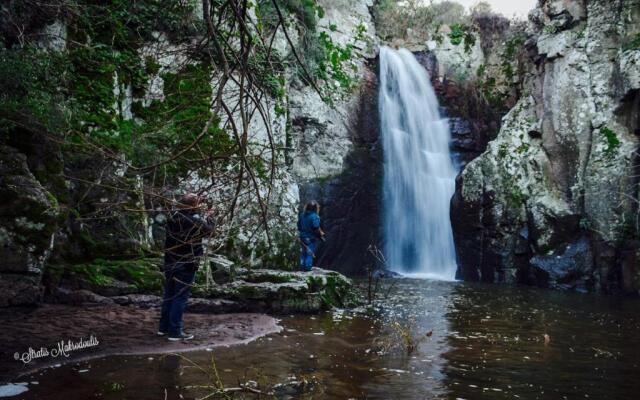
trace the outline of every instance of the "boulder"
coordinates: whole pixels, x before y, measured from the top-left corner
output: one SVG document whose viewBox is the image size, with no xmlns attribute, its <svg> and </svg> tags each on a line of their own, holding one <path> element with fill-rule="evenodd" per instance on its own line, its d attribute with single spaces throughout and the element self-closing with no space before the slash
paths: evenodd
<svg viewBox="0 0 640 400">
<path fill-rule="evenodd" d="M 112 304 L 115 302 L 110 298 L 97 294 L 89 290 L 83 289 L 78 289 L 74 290 L 63 287 L 57 287 L 52 290 L 52 293 L 47 296 L 46 301 L 51 302 L 72 305 L 102 304 Z"/>
<path fill-rule="evenodd" d="M 40 183 L 32 174 L 27 165 L 26 156 L 9 146 L 0 146 L 0 257 L 3 261 L 0 265 L 0 272 L 29 273 L 40 274 L 51 250 L 52 242 L 56 228 L 57 204 L 54 197 L 42 187 Z"/>
<path fill-rule="evenodd" d="M 250 271 L 243 275 L 237 276 L 234 281 L 220 285 L 214 286 L 203 292 L 198 292 L 199 296 L 205 296 L 209 298 L 230 300 L 238 303 L 243 310 L 253 311 L 283 313 L 299 313 L 316 312 L 336 306 L 341 308 L 355 303 L 355 298 L 350 280 L 337 272 L 314 268 L 309 272 L 295 272 L 261 269 Z"/>
<path fill-rule="evenodd" d="M 40 301 L 42 294 L 42 289 L 40 285 L 40 276 L 36 274 L 22 274 L 0 273 L 0 307 L 15 306 L 32 305 Z"/>
<path fill-rule="evenodd" d="M 595 283 L 593 272 L 594 261 L 589 241 L 585 237 L 573 243 L 567 245 L 563 252 L 556 254 L 546 256 L 538 255 L 531 258 L 530 263 L 534 274 L 539 277 L 546 280 L 548 287 L 556 289 L 574 290 L 584 292 L 592 290 Z"/>
<path fill-rule="evenodd" d="M 58 207 L 56 199 L 41 185 L 28 168 L 26 156 L 12 147 L 0 145 L 0 260 L 0 279 L 5 290 L 0 291 L 0 305 L 21 305 L 34 303 L 40 296 L 39 282 L 46 262 L 50 255 L 57 227 Z"/>
<path fill-rule="evenodd" d="M 541 3 L 542 9 L 547 19 L 552 25 L 558 29 L 564 29 L 569 27 L 573 24 L 587 18 L 587 8 L 584 0 L 546 0 Z"/>
</svg>

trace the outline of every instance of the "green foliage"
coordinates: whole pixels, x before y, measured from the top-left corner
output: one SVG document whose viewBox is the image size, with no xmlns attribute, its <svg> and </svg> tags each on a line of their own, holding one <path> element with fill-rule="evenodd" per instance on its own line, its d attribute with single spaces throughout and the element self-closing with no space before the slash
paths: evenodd
<svg viewBox="0 0 640 400">
<path fill-rule="evenodd" d="M 133 113 L 143 121 L 134 123 L 127 120 L 121 131 L 125 137 L 131 135 L 131 148 L 130 155 L 135 161 L 148 163 L 157 159 L 157 154 L 171 154 L 174 149 L 186 148 L 201 135 L 207 121 L 213 119 L 197 146 L 190 149 L 183 158 L 168 166 L 170 176 L 186 172 L 190 167 L 189 159 L 200 157 L 204 154 L 210 157 L 214 157 L 232 153 L 236 144 L 226 132 L 219 128 L 219 119 L 211 116 L 211 66 L 204 63 L 186 66 L 177 73 L 167 73 L 163 75 L 164 83 L 164 101 L 155 100 L 147 107 L 136 106 Z M 126 146 L 120 149 L 126 152 Z"/>
<path fill-rule="evenodd" d="M 327 276 L 325 286 L 321 294 L 321 298 L 323 303 L 326 307 L 337 307 L 342 306 L 342 294 L 341 279 L 340 281 L 336 278 L 332 276 Z"/>
<path fill-rule="evenodd" d="M 278 0 L 277 2 L 281 11 L 293 14 L 300 23 L 309 30 L 315 30 L 317 25 L 317 17 L 322 18 L 324 15 L 324 9 L 314 0 Z M 258 0 L 257 7 L 260 24 L 274 30 L 279 21 L 275 8 L 273 4 L 272 0 Z"/>
<path fill-rule="evenodd" d="M 449 35 L 449 38 L 452 44 L 457 46 L 464 43 L 464 48 L 466 53 L 470 53 L 472 49 L 476 42 L 476 39 L 472 32 L 472 30 L 469 26 L 462 24 L 455 24 L 451 26 L 451 31 Z"/>
<path fill-rule="evenodd" d="M 111 383 L 107 383 L 103 384 L 104 388 L 107 393 L 114 393 L 123 391 L 125 388 L 124 384 L 123 384 L 116 382 L 109 382 Z"/>
<path fill-rule="evenodd" d="M 150 40 L 154 31 L 161 30 L 165 32 L 185 35 L 191 31 L 194 25 L 188 23 L 193 11 L 191 2 L 176 2 L 168 0 L 148 0 L 132 2 L 125 0 L 112 0 L 107 4 L 85 0 L 77 2 L 78 16 L 69 27 L 70 42 L 66 56 L 70 63 L 70 68 L 66 72 L 73 119 L 69 122 L 74 131 L 87 134 L 105 146 L 129 154 L 133 154 L 134 126 L 130 123 L 121 119 L 117 104 L 119 100 L 114 92 L 114 84 L 123 87 L 130 85 L 135 96 L 143 93 L 150 74 L 158 71 L 159 65 L 148 59 L 145 66 L 138 53 L 138 47 L 145 40 Z"/>
<path fill-rule="evenodd" d="M 477 81 L 476 86 L 479 91 L 486 102 L 499 112 L 506 112 L 509 108 L 508 104 L 513 92 L 517 90 L 517 82 L 516 78 L 519 64 L 518 55 L 521 50 L 526 37 L 523 31 L 516 30 L 510 33 L 510 37 L 505 42 L 504 49 L 500 55 L 500 68 L 499 73 L 489 74 L 487 68 L 484 64 L 479 66 L 476 72 Z"/>
<path fill-rule="evenodd" d="M 509 186 L 508 197 L 507 199 L 511 207 L 515 208 L 520 206 L 526 201 L 526 197 L 520 188 L 514 185 Z"/>
<path fill-rule="evenodd" d="M 348 307 L 357 303 L 356 296 L 350 284 L 336 274 L 335 275 L 331 274 L 326 277 L 326 282 L 323 290 L 321 294 L 321 298 L 325 307 L 329 308 L 334 307 Z"/>
<path fill-rule="evenodd" d="M 196 47 L 191 39 L 204 32 L 202 22 L 192 14 L 195 1 L 153 0 L 111 0 L 107 2 L 92 0 L 67 0 L 64 11 L 68 11 L 66 48 L 62 53 L 29 46 L 0 51 L 0 131 L 9 131 L 25 124 L 34 132 L 52 132 L 58 135 L 65 153 L 65 162 L 73 161 L 74 154 L 103 159 L 121 157 L 131 164 L 147 166 L 166 161 L 162 166 L 144 177 L 146 185 L 152 180 L 170 186 L 195 166 L 233 172 L 237 167 L 237 153 L 241 147 L 220 125 L 220 118 L 212 115 L 213 77 L 220 61 L 203 40 Z M 303 42 L 303 60 L 313 79 L 327 81 L 320 87 L 328 93 L 337 93 L 336 88 L 350 90 L 356 82 L 352 65 L 356 50 L 352 44 L 343 45 L 333 42 L 328 33 L 318 29 L 318 20 L 324 16 L 324 9 L 314 0 L 279 0 L 283 10 L 294 15 L 303 27 L 299 29 Z M 265 49 L 260 39 L 252 28 L 248 40 L 252 45 L 247 64 L 253 84 L 276 99 L 276 114 L 286 115 L 286 91 L 285 68 L 292 66 L 292 60 L 283 58 L 273 49 Z M 146 42 L 156 40 L 155 32 L 164 32 L 174 44 L 184 45 L 184 51 L 193 50 L 183 68 L 172 66 L 170 74 L 154 57 L 142 55 L 141 46 Z M 282 267 L 290 267 L 297 257 L 297 240 L 282 236 L 275 239 L 277 253 L 265 257 L 265 262 L 276 263 Z M 256 8 L 258 34 L 277 25 L 271 0 L 260 0 Z M 260 180 L 268 180 L 271 165 L 251 155 L 248 162 Z M 151 78 L 158 76 L 163 79 L 163 100 L 144 97 Z M 89 249 L 100 249 L 100 241 L 83 231 L 80 239 Z M 239 30 L 221 23 L 222 36 L 234 44 Z M 356 40 L 364 40 L 366 31 L 364 23 L 356 27 Z M 128 175 L 118 180 L 118 189 L 130 190 Z M 133 99 L 130 118 L 124 113 L 125 100 Z M 335 31 L 340 27 L 331 25 L 323 28 Z M 213 9 L 225 2 L 212 1 Z M 228 57 L 233 65 L 238 58 Z M 83 211 L 74 206 L 70 212 Z M 90 275 L 99 281 L 102 275 Z M 229 55 L 238 56 L 229 48 Z M 64 203 L 60 193 L 54 193 Z M 227 158 L 233 158 L 233 167 Z"/>
<path fill-rule="evenodd" d="M 585 38 L 587 33 L 587 28 L 586 26 L 582 29 L 581 29 L 576 37 L 576 39 L 580 40 Z"/>
<path fill-rule="evenodd" d="M 78 131 L 89 132 L 97 138 L 104 139 L 111 145 L 109 138 L 118 127 L 118 111 L 114 106 L 118 100 L 114 92 L 114 84 L 130 84 L 137 89 L 141 88 L 146 82 L 146 75 L 139 57 L 131 51 L 114 51 L 111 47 L 104 44 L 97 43 L 91 46 L 81 46 L 73 48 L 68 52 L 68 58 L 71 64 L 69 72 L 69 88 L 73 106 L 74 116 L 72 123 L 72 128 Z M 117 75 L 119 82 L 114 82 Z"/>
<path fill-rule="evenodd" d="M 318 276 L 309 276 L 307 279 L 307 285 L 311 293 L 320 293 L 320 297 L 325 308 L 340 307 L 345 307 L 353 305 L 357 303 L 357 297 L 350 284 L 337 274 L 328 274 L 325 278 Z"/>
<path fill-rule="evenodd" d="M 262 88 L 276 100 L 275 109 L 277 116 L 285 115 L 286 111 L 286 90 L 285 69 L 286 65 L 285 61 L 281 58 L 276 49 L 271 49 L 269 54 L 263 50 L 257 50 L 249 59 L 249 69 L 257 76 L 261 77 L 259 84 Z"/>
<path fill-rule="evenodd" d="M 503 159 L 507 157 L 509 153 L 508 146 L 506 143 L 502 143 L 504 144 L 501 144 L 498 150 L 498 157 L 501 159 Z"/>
<path fill-rule="evenodd" d="M 314 293 L 320 291 L 324 285 L 322 277 L 316 276 L 309 276 L 307 279 L 307 285 L 309 289 L 310 292 Z"/>
<path fill-rule="evenodd" d="M 609 156 L 614 155 L 616 151 L 620 146 L 621 144 L 616 133 L 606 126 L 600 129 L 601 134 L 603 135 L 606 142 L 607 147 L 604 152 Z"/>
<path fill-rule="evenodd" d="M 151 74 L 158 73 L 159 65 L 153 59 L 141 60 L 137 49 L 143 41 L 151 38 L 154 31 L 158 30 L 177 35 L 188 35 L 194 28 L 191 2 L 176 2 L 169 0 L 146 0 L 133 2 L 122 0 L 113 0 L 107 3 L 88 0 L 77 0 L 65 3 L 75 18 L 69 22 L 67 48 L 65 52 L 46 51 L 32 46 L 2 51 L 0 55 L 0 98 L 2 127 L 10 129 L 17 124 L 34 131 L 47 131 L 60 134 L 68 132 L 66 137 L 74 150 L 96 151 L 94 145 L 84 146 L 89 142 L 98 143 L 102 147 L 126 154 L 130 159 L 157 158 L 158 152 L 192 139 L 194 127 L 204 122 L 203 100 L 190 108 L 183 104 L 196 98 L 202 100 L 203 86 L 193 87 L 200 91 L 194 95 L 184 93 L 189 88 L 180 88 L 180 95 L 171 97 L 171 107 L 182 101 L 180 111 L 174 115 L 146 113 L 154 116 L 150 121 L 136 122 L 122 119 L 119 107 L 120 100 L 114 90 L 114 86 L 122 88 L 130 86 L 134 96 L 142 95 Z M 163 133 L 148 141 L 151 131 Z M 175 136 L 186 133 L 185 137 L 175 140 Z M 217 131 L 217 125 L 212 123 L 212 131 Z M 220 134 L 211 140 L 219 141 Z M 201 85 L 205 81 L 201 78 L 197 83 Z"/>
<path fill-rule="evenodd" d="M 529 150 L 530 146 L 528 143 L 522 143 L 521 145 L 516 148 L 516 152 L 520 154 L 526 153 Z"/>
<path fill-rule="evenodd" d="M 155 30 L 173 35 L 174 40 L 185 38 L 202 28 L 193 18 L 193 2 L 177 2 L 170 0 L 113 0 L 107 3 L 88 0 L 75 0 L 68 3 L 69 10 L 73 10 L 74 18 L 68 25 L 69 40 L 65 54 L 45 51 L 32 47 L 3 51 L 0 55 L 0 97 L 2 129 L 12 129 L 16 123 L 25 123 L 54 132 L 70 132 L 68 139 L 76 146 L 82 146 L 87 151 L 95 151 L 94 144 L 84 146 L 87 142 L 98 143 L 101 147 L 126 155 L 128 160 L 138 163 L 157 161 L 157 154 L 173 154 L 175 149 L 193 142 L 211 116 L 209 112 L 212 92 L 209 88 L 213 61 L 202 62 L 185 68 L 177 74 L 163 74 L 166 101 L 154 101 L 148 108 L 137 102 L 131 107 L 136 120 L 123 120 L 119 96 L 114 86 L 122 90 L 130 86 L 134 97 L 142 97 L 150 77 L 161 72 L 159 63 L 150 56 L 143 60 L 139 55 L 139 46 L 146 40 L 152 40 Z M 280 4 L 285 11 L 293 13 L 305 27 L 305 47 L 314 48 L 306 58 L 315 78 L 336 82 L 341 88 L 350 89 L 354 83 L 347 66 L 353 55 L 353 47 L 334 44 L 325 32 L 316 33 L 318 19 L 325 13 L 315 0 L 282 0 Z M 276 99 L 276 114 L 286 114 L 285 63 L 273 49 L 268 53 L 257 45 L 249 60 L 249 69 L 257 76 L 264 77 L 258 84 Z M 203 139 L 182 158 L 215 157 L 233 152 L 233 141 L 219 128 L 217 118 L 211 124 Z M 274 21 L 271 0 L 263 0 L 258 7 L 266 25 Z M 185 171 L 187 165 L 169 165 L 167 173 L 178 174 Z M 363 34 L 364 26 L 358 26 L 359 34 Z"/>
<path fill-rule="evenodd" d="M 51 204 L 51 206 L 53 209 L 57 209 L 59 208 L 59 204 L 58 200 L 54 195 L 47 191 L 46 193 L 45 193 L 48 199 Z"/>
<path fill-rule="evenodd" d="M 627 51 L 640 50 L 640 33 L 637 33 L 636 35 L 631 38 L 628 42 L 623 45 L 623 51 Z"/>
<path fill-rule="evenodd" d="M 489 104 L 497 110 L 504 112 L 508 111 L 508 107 L 506 105 L 506 101 L 509 96 L 509 93 L 497 87 L 497 81 L 495 77 L 490 77 L 480 83 L 480 88 L 482 92 L 484 97 Z"/>
<path fill-rule="evenodd" d="M 505 48 L 501 57 L 502 60 L 501 65 L 501 69 L 507 81 L 507 82 L 511 82 L 515 76 L 515 73 L 513 67 L 514 62 L 517 61 L 517 56 L 525 41 L 525 37 L 523 33 L 519 33 L 509 39 L 505 43 Z"/>
<path fill-rule="evenodd" d="M 161 31 L 173 35 L 175 39 L 193 34 L 200 28 L 201 23 L 193 18 L 194 6 L 195 2 L 189 1 L 159 0 L 143 0 L 139 1 L 119 0 L 112 0 L 105 2 L 90 0 L 77 0 L 69 2 L 69 7 L 78 13 L 70 26 L 72 38 L 76 39 L 80 42 L 85 42 L 88 37 L 92 43 L 101 43 L 121 51 L 129 50 L 144 40 L 150 40 L 154 31 Z"/>
<path fill-rule="evenodd" d="M 279 0 L 278 5 L 281 11 L 290 13 L 296 17 L 302 28 L 299 32 L 302 36 L 302 51 L 297 50 L 306 70 L 310 75 L 312 79 L 324 81 L 327 85 L 325 100 L 329 101 L 337 93 L 347 92 L 354 87 L 357 81 L 352 75 L 355 71 L 350 64 L 356 52 L 353 44 L 340 45 L 334 42 L 326 31 L 318 31 L 318 20 L 324 17 L 325 10 L 314 0 Z M 262 0 L 258 2 L 259 25 L 268 27 L 272 30 L 276 28 L 279 22 L 276 10 L 271 0 Z M 270 87 L 278 100 L 276 110 L 279 115 L 283 115 L 282 98 L 280 79 L 280 75 L 272 76 L 268 74 L 260 74 L 267 77 L 265 81 Z M 354 41 L 365 40 L 366 26 L 361 23 L 356 28 Z M 297 65 L 297 75 L 306 82 L 309 78 L 301 67 Z M 335 24 L 331 24 L 327 27 L 329 31 L 335 31 L 339 28 Z"/>
<path fill-rule="evenodd" d="M 0 50 L 0 132 L 5 133 L 18 125 L 35 125 L 53 131 L 64 125 L 63 107 L 64 103 L 64 94 L 62 87 L 64 80 L 64 72 L 68 67 L 67 61 L 64 57 L 54 54 L 50 56 L 43 55 L 38 49 L 32 46 L 19 49 Z"/>
<path fill-rule="evenodd" d="M 486 72 L 486 66 L 485 64 L 481 64 L 478 68 L 476 72 L 476 73 L 477 78 L 482 78 L 485 76 Z"/>
<path fill-rule="evenodd" d="M 324 31 L 319 33 L 318 39 L 321 49 L 317 56 L 317 67 L 314 72 L 315 76 L 320 79 L 327 81 L 333 80 L 337 82 L 340 87 L 345 90 L 351 89 L 355 84 L 355 79 L 349 74 L 356 70 L 347 71 L 346 66 L 352 58 L 354 53 L 354 48 L 352 44 L 343 45 L 335 44 L 327 32 Z"/>
<path fill-rule="evenodd" d="M 260 259 L 261 266 L 268 268 L 286 270 L 294 270 L 298 267 L 299 249 L 299 243 L 296 232 L 276 231 L 272 233 L 272 247 L 269 249 L 266 243 L 260 243 L 255 248 L 255 256 Z"/>
</svg>

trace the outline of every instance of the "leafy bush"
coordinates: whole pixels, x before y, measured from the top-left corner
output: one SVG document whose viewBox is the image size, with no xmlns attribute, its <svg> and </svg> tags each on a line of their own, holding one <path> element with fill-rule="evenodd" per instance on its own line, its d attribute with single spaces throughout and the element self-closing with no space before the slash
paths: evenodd
<svg viewBox="0 0 640 400">
<path fill-rule="evenodd" d="M 600 129 L 601 134 L 603 135 L 606 142 L 607 147 L 605 153 L 610 156 L 613 155 L 618 148 L 621 144 L 620 140 L 619 140 L 617 135 L 614 131 L 606 126 Z"/>
<path fill-rule="evenodd" d="M 474 45 L 476 41 L 475 37 L 472 32 L 472 28 L 466 25 L 462 24 L 455 24 L 451 26 L 451 33 L 449 34 L 449 38 L 452 44 L 457 46 L 464 43 L 465 52 L 469 53 Z"/>
<path fill-rule="evenodd" d="M 64 117 L 63 113 L 64 97 L 62 86 L 64 82 L 63 73 L 69 66 L 67 60 L 63 57 L 53 55 L 49 57 L 43 56 L 39 50 L 31 45 L 21 49 L 12 49 L 0 51 L 0 131 L 3 135 L 18 125 L 38 125 L 55 131 L 64 126 Z"/>
</svg>

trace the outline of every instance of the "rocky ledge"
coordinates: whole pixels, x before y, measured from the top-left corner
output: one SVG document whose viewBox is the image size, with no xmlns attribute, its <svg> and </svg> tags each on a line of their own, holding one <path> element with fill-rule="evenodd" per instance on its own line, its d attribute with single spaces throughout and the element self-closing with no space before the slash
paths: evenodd
<svg viewBox="0 0 640 400">
<path fill-rule="evenodd" d="M 357 304 L 357 299 L 349 279 L 337 272 L 316 268 L 309 272 L 266 269 L 249 269 L 236 266 L 228 260 L 218 257 L 211 261 L 209 268 L 202 268 L 198 273 L 193 289 L 193 296 L 189 301 L 187 312 L 220 314 L 237 312 L 312 313 L 335 307 L 347 307 Z M 45 297 L 45 302 L 85 306 L 113 304 L 143 308 L 159 307 L 161 303 L 162 276 L 159 272 L 158 260 L 125 261 L 126 268 L 115 263 L 94 265 L 85 264 L 76 268 L 65 266 L 63 275 L 48 274 L 46 280 L 52 283 Z M 143 285 L 140 281 L 140 276 L 147 277 Z"/>
<path fill-rule="evenodd" d="M 218 283 L 207 288 L 200 288 L 195 292 L 206 298 L 211 299 L 219 299 L 236 302 L 246 311 L 256 311 L 278 313 L 305 313 L 316 312 L 334 307 L 348 307 L 357 304 L 357 299 L 349 279 L 337 272 L 316 268 L 309 272 L 295 271 L 297 272 L 262 269 L 247 270 L 243 269 L 235 270 L 231 268 L 221 267 L 214 272 Z"/>
</svg>

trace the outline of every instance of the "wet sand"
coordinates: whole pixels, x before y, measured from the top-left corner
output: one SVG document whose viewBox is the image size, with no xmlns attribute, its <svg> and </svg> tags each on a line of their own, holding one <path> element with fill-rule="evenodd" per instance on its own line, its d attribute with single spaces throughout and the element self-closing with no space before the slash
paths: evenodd
<svg viewBox="0 0 640 400">
<path fill-rule="evenodd" d="M 185 330 L 196 335 L 192 341 L 169 342 L 166 337 L 156 336 L 159 314 L 157 308 L 145 309 L 115 305 L 105 305 L 85 307 L 47 304 L 37 308 L 10 308 L 0 310 L 0 382 L 11 381 L 26 373 L 50 366 L 112 355 L 156 354 L 181 352 L 246 343 L 261 337 L 282 330 L 275 318 L 262 314 L 184 314 Z M 77 344 L 84 340 L 84 347 L 63 352 L 59 351 L 61 341 Z"/>
</svg>

